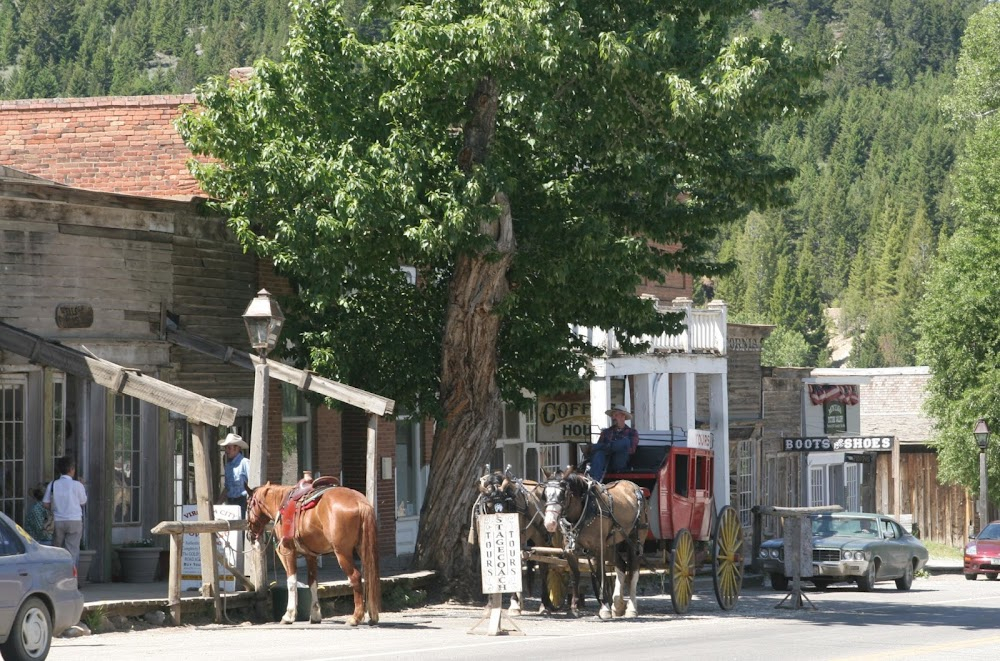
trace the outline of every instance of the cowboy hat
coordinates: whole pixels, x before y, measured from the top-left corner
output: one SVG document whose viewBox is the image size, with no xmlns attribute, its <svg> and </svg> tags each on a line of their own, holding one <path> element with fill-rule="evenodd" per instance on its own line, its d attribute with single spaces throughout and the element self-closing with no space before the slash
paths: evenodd
<svg viewBox="0 0 1000 661">
<path fill-rule="evenodd" d="M 223 447 L 234 444 L 239 446 L 242 449 L 248 449 L 248 444 L 237 434 L 233 433 L 229 433 L 225 438 L 219 442 L 219 446 Z"/>
<path fill-rule="evenodd" d="M 623 405 L 615 404 L 610 408 L 606 411 L 606 415 L 610 417 L 616 412 L 625 413 L 625 420 L 629 420 L 633 417 L 626 409 Z"/>
</svg>

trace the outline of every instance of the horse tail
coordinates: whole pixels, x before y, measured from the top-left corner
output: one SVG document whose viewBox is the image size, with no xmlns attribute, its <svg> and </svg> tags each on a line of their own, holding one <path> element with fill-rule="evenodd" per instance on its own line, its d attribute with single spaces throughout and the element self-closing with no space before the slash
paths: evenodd
<svg viewBox="0 0 1000 661">
<path fill-rule="evenodd" d="M 379 614 L 381 607 L 381 589 L 377 522 L 374 509 L 371 505 L 366 503 L 361 512 L 361 558 L 363 570 L 363 597 L 365 602 L 370 624 L 376 624 L 379 619 Z"/>
</svg>

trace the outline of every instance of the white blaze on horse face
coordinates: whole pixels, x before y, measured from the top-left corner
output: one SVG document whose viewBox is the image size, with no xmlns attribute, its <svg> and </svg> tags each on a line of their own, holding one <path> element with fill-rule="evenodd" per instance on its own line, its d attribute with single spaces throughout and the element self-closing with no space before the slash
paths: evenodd
<svg viewBox="0 0 1000 661">
<path fill-rule="evenodd" d="M 562 486 L 555 486 L 550 484 L 544 488 L 545 504 L 544 527 L 550 533 L 556 532 L 558 525 L 558 521 L 563 508 L 562 502 L 565 492 Z"/>
</svg>

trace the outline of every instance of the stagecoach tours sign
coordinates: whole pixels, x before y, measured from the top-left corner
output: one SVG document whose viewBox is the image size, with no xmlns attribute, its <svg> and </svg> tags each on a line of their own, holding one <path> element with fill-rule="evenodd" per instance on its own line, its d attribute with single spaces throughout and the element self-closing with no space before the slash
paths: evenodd
<svg viewBox="0 0 1000 661">
<path fill-rule="evenodd" d="M 484 515 L 478 517 L 482 581 L 483 594 L 497 594 L 511 592 L 520 592 L 522 588 L 520 540 L 519 535 L 519 515 L 515 513 Z"/>
</svg>

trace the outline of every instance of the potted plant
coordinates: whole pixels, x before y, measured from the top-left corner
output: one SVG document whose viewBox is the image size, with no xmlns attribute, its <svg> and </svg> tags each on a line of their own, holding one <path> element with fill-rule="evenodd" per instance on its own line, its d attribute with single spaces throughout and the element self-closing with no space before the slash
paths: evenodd
<svg viewBox="0 0 1000 661">
<path fill-rule="evenodd" d="M 81 548 L 79 557 L 78 572 L 78 583 L 82 585 L 88 582 L 90 569 L 97 550 L 91 549 Z"/>
<path fill-rule="evenodd" d="M 159 562 L 161 549 L 155 545 L 152 539 L 147 538 L 124 543 L 117 548 L 123 582 L 137 583 L 154 582 Z"/>
</svg>

